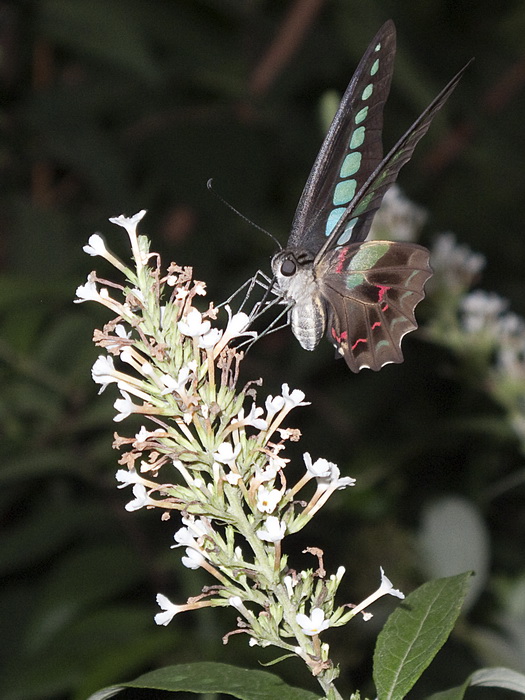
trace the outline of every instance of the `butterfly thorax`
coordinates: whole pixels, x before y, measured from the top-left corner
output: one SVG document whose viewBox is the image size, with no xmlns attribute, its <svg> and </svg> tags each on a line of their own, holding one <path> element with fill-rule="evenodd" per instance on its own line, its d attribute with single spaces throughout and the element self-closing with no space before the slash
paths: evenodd
<svg viewBox="0 0 525 700">
<path fill-rule="evenodd" d="M 303 348 L 311 351 L 316 347 L 323 335 L 326 324 L 326 303 L 323 299 L 314 274 L 314 255 L 307 250 L 295 247 L 288 247 L 272 257 L 272 269 L 274 273 L 279 291 L 285 299 L 293 304 L 290 313 L 290 320 L 293 332 Z"/>
</svg>

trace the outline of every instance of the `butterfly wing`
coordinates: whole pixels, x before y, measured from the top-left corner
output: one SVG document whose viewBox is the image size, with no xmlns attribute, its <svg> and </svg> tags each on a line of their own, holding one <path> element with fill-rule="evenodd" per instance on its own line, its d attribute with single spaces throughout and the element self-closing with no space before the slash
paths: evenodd
<svg viewBox="0 0 525 700">
<path fill-rule="evenodd" d="M 437 112 L 444 104 L 458 83 L 470 62 L 470 60 L 452 79 L 431 103 L 379 164 L 352 199 L 346 208 L 336 208 L 330 216 L 336 211 L 338 218 L 332 227 L 331 232 L 318 252 L 316 262 L 320 260 L 327 251 L 350 242 L 355 243 L 365 240 L 369 230 L 373 216 L 381 204 L 384 194 L 395 181 L 401 168 L 409 161 L 418 142 L 428 130 L 431 122 Z"/>
<path fill-rule="evenodd" d="M 333 250 L 325 255 L 317 273 L 317 281 L 322 294 L 329 304 L 327 337 L 345 359 L 352 372 L 359 372 L 363 367 L 378 371 L 385 364 L 402 362 L 401 340 L 405 334 L 417 328 L 414 312 L 416 304 L 424 298 L 424 285 L 431 275 L 428 251 L 420 245 L 387 241 L 372 241 L 360 244 L 353 244 Z"/>
<path fill-rule="evenodd" d="M 382 27 L 372 41 L 361 60 L 350 82 L 309 176 L 295 214 L 288 245 L 300 247 L 316 253 L 324 243 L 349 203 L 381 162 L 383 154 L 381 135 L 383 123 L 383 108 L 389 93 L 396 47 L 396 34 L 393 22 L 388 20 Z"/>
</svg>

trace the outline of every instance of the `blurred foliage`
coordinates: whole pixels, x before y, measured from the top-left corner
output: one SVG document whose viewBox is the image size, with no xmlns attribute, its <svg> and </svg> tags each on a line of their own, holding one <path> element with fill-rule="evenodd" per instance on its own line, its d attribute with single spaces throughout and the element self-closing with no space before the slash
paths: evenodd
<svg viewBox="0 0 525 700">
<path fill-rule="evenodd" d="M 74 291 L 94 264 L 80 250 L 92 231 L 111 234 L 111 248 L 120 246 L 106 218 L 149 209 L 143 228 L 167 261 L 193 265 L 197 279 L 207 280 L 211 299 L 223 300 L 259 267 L 267 271 L 274 244 L 234 215 L 206 190 L 206 180 L 246 215 L 285 241 L 295 206 L 322 138 L 318 107 L 328 89 L 343 91 L 362 52 L 383 21 L 392 17 L 398 28 L 398 58 L 385 120 L 385 145 L 391 146 L 436 93 L 472 55 L 477 58 L 399 179 L 407 194 L 431 212 L 425 235 L 448 229 L 488 258 L 482 286 L 510 298 L 513 309 L 524 315 L 523 264 L 525 260 L 524 212 L 525 102 L 525 6 L 520 2 L 409 2 L 405 0 L 89 0 L 0 0 L 1 77 L 2 81 L 0 343 L 1 492 L 0 685 L 5 700 L 84 698 L 97 688 L 165 664 L 199 660 L 230 660 L 252 667 L 273 657 L 234 636 L 224 650 L 220 637 L 234 626 L 231 611 L 202 611 L 160 629 L 153 625 L 154 594 L 161 590 L 178 602 L 198 593 L 207 578 L 182 567 L 170 546 L 176 522 L 154 522 L 150 513 L 130 514 L 122 509 L 127 497 L 115 489 L 116 453 L 112 451 L 112 395 L 97 396 L 88 372 L 98 352 L 91 345 L 92 329 L 105 321 L 98 309 L 72 306 Z M 452 494 L 475 508 L 489 553 L 489 576 L 460 628 L 425 675 L 418 696 L 461 682 L 475 667 L 499 663 L 525 672 L 525 526 L 523 454 L 499 407 L 487 394 L 476 371 L 415 333 L 404 341 L 406 363 L 352 376 L 325 342 L 313 353 L 304 352 L 286 330 L 257 343 L 243 366 L 246 380 L 263 376 L 267 393 L 278 393 L 283 381 L 303 389 L 313 404 L 300 415 L 303 438 L 295 453 L 299 470 L 303 450 L 337 462 L 343 473 L 358 477 L 358 487 L 335 498 L 314 532 L 298 536 L 291 564 L 302 568 L 314 564 L 298 553 L 308 544 L 323 547 L 329 572 L 344 563 L 352 583 L 347 600 L 359 601 L 377 586 L 379 566 L 406 592 L 430 576 L 417 552 L 416 535 L 425 505 Z M 342 664 L 343 686 L 370 692 L 372 643 L 393 604 L 378 609 L 368 625 L 356 623 L 351 638 L 337 641 L 337 633 L 326 634 Z M 292 683 L 305 686 L 300 666 L 286 661 L 276 670 Z"/>
</svg>

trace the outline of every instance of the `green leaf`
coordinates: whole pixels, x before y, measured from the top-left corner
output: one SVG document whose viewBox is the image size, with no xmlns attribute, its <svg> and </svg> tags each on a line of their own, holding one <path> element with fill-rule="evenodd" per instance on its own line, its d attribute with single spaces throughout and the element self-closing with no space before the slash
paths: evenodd
<svg viewBox="0 0 525 700">
<path fill-rule="evenodd" d="M 473 673 L 470 679 L 470 685 L 475 686 L 496 687 L 503 688 L 525 694 L 525 675 L 517 672 L 510 669 L 498 667 L 481 669 Z"/>
<path fill-rule="evenodd" d="M 448 637 L 460 612 L 461 606 L 468 591 L 468 585 L 471 573 L 467 573 L 428 582 L 409 595 L 402 604 L 389 618 L 378 639 L 374 655 L 374 679 L 379 700 L 399 700 L 405 696 L 429 664 Z"/>
<path fill-rule="evenodd" d="M 319 700 L 319 696 L 311 692 L 287 685 L 278 677 L 265 671 L 244 669 L 221 663 L 202 662 L 165 667 L 138 677 L 135 681 L 99 691 L 87 700 L 102 700 L 111 697 L 124 687 L 152 689 L 170 691 L 183 691 L 197 693 L 224 693 L 243 700 L 273 700 L 280 697 L 290 700 Z"/>
<path fill-rule="evenodd" d="M 470 685 L 470 677 L 462 685 L 439 692 L 431 695 L 427 700 L 463 700 L 466 691 Z"/>
<path fill-rule="evenodd" d="M 525 675 L 506 668 L 497 667 L 481 669 L 475 672 L 460 686 L 431 695 L 427 700 L 462 700 L 466 691 L 470 687 L 480 686 L 483 687 L 497 687 L 525 694 Z"/>
</svg>

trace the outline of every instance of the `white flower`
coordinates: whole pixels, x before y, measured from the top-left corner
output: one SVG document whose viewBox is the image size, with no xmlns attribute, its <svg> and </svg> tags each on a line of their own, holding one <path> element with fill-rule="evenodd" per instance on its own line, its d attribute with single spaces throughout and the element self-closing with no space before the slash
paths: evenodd
<svg viewBox="0 0 525 700">
<path fill-rule="evenodd" d="M 76 290 L 76 296 L 79 298 L 74 300 L 74 303 L 81 303 L 85 301 L 91 300 L 96 301 L 103 295 L 98 292 L 95 282 L 88 275 L 88 279 L 85 285 L 78 286 Z M 101 290 L 106 292 L 107 297 L 107 290 Z"/>
<path fill-rule="evenodd" d="M 108 385 L 113 382 L 117 382 L 116 372 L 113 359 L 111 356 L 106 356 L 100 355 L 92 366 L 91 374 L 94 382 L 102 385 L 99 394 L 103 392 Z"/>
<path fill-rule="evenodd" d="M 157 613 L 154 618 L 156 624 L 166 626 L 173 618 L 177 614 L 183 609 L 183 606 L 175 605 L 165 596 L 159 593 L 156 597 L 157 603 L 164 612 Z"/>
<path fill-rule="evenodd" d="M 304 392 L 298 389 L 293 390 L 290 392 L 288 384 L 282 384 L 282 396 L 285 404 L 289 410 L 298 406 L 310 405 L 310 402 L 304 402 L 305 395 Z"/>
<path fill-rule="evenodd" d="M 127 332 L 126 327 L 122 324 L 116 324 L 114 331 L 116 336 L 124 340 L 127 340 L 131 338 L 131 330 Z M 116 341 L 115 343 L 108 343 L 105 347 L 109 350 L 115 350 L 119 349 L 122 345 L 120 342 Z"/>
<path fill-rule="evenodd" d="M 267 419 L 269 422 L 274 415 L 283 408 L 285 402 L 282 396 L 278 396 L 274 397 L 269 395 L 265 401 L 265 405 L 267 413 Z"/>
<path fill-rule="evenodd" d="M 264 470 L 260 471 L 256 466 L 255 477 L 258 482 L 264 483 L 265 482 L 272 481 L 276 476 L 279 470 L 275 466 L 267 465 Z"/>
<path fill-rule="evenodd" d="M 192 370 L 189 366 L 185 366 L 180 369 L 176 379 L 169 375 L 162 375 L 161 380 L 166 388 L 160 393 L 163 395 L 173 392 L 177 392 L 179 394 L 185 393 L 185 388 L 190 376 Z"/>
<path fill-rule="evenodd" d="M 227 482 L 233 486 L 237 486 L 242 476 L 238 473 L 230 471 L 229 473 L 225 475 L 225 478 Z"/>
<path fill-rule="evenodd" d="M 240 423 L 246 426 L 251 426 L 256 428 L 259 430 L 263 430 L 267 429 L 268 425 L 267 421 L 259 417 L 263 414 L 263 409 L 256 406 L 254 402 L 249 413 L 245 418 L 244 412 L 244 408 L 241 408 L 236 418 L 232 420 L 232 423 Z"/>
<path fill-rule="evenodd" d="M 194 516 L 190 515 L 182 517 L 182 521 L 184 526 L 175 532 L 174 537 L 175 541 L 179 544 L 172 546 L 186 546 L 195 548 L 200 550 L 200 548 L 196 541 L 196 538 L 202 538 L 207 535 L 210 534 L 211 530 L 201 517 L 197 519 Z"/>
<path fill-rule="evenodd" d="M 381 582 L 378 592 L 380 595 L 384 595 L 388 594 L 401 599 L 404 599 L 404 594 L 400 590 L 394 589 L 392 583 L 385 574 L 383 568 L 380 566 Z"/>
<path fill-rule="evenodd" d="M 396 183 L 388 189 L 383 198 L 380 208 L 374 217 L 368 238 L 370 240 L 379 240 L 392 239 L 398 241 L 415 241 L 427 218 L 426 211 L 409 200 L 403 193 Z"/>
<path fill-rule="evenodd" d="M 257 531 L 257 536 L 262 540 L 275 543 L 283 539 L 286 528 L 286 523 L 280 522 L 278 518 L 270 515 L 265 522 L 265 526 Z"/>
<path fill-rule="evenodd" d="M 144 442 L 150 438 L 155 436 L 159 434 L 163 434 L 165 431 L 161 428 L 156 429 L 152 431 L 147 430 L 145 426 L 141 426 L 138 433 L 135 434 L 135 442 Z"/>
<path fill-rule="evenodd" d="M 202 566 L 205 561 L 204 555 L 199 551 L 191 547 L 186 547 L 186 556 L 183 556 L 181 559 L 182 564 L 187 568 L 195 570 Z"/>
<path fill-rule="evenodd" d="M 323 610 L 319 608 L 313 608 L 309 617 L 301 612 L 296 615 L 296 620 L 301 628 L 303 633 L 309 636 L 317 635 L 330 626 L 330 621 L 325 618 Z"/>
<path fill-rule="evenodd" d="M 484 332 L 495 338 L 499 338 L 499 330 L 498 323 L 501 316 L 508 306 L 508 301 L 502 298 L 498 294 L 485 292 L 481 290 L 477 290 L 465 296 L 461 303 L 461 309 L 463 313 L 462 323 L 465 330 L 469 333 L 478 334 Z"/>
<path fill-rule="evenodd" d="M 340 477 L 340 469 L 333 463 L 325 461 L 330 469 L 328 476 L 322 476 L 317 478 L 317 485 L 319 490 L 331 490 L 329 491 L 341 490 L 349 486 L 354 486 L 356 482 L 356 479 L 351 477 Z"/>
<path fill-rule="evenodd" d="M 174 533 L 174 538 L 177 543 L 170 548 L 175 548 L 179 546 L 186 546 L 197 547 L 194 535 L 193 534 L 188 527 L 182 527 Z"/>
<path fill-rule="evenodd" d="M 135 469 L 129 470 L 119 469 L 116 473 L 116 480 L 122 482 L 122 483 L 116 487 L 120 489 L 132 484 L 142 483 L 142 478 L 136 473 Z"/>
<path fill-rule="evenodd" d="M 146 210 L 142 210 L 130 217 L 127 217 L 123 215 L 119 215 L 118 217 L 113 217 L 109 218 L 109 221 L 126 229 L 126 230 L 130 236 L 136 236 L 136 229 L 138 224 L 146 214 Z"/>
<path fill-rule="evenodd" d="M 117 415 L 112 419 L 116 422 L 120 422 L 126 418 L 135 411 L 136 405 L 132 401 L 129 394 L 125 390 L 121 389 L 120 390 L 123 398 L 117 399 L 114 403 L 114 408 L 118 411 Z"/>
<path fill-rule="evenodd" d="M 482 254 L 475 253 L 467 246 L 458 244 L 453 233 L 442 233 L 435 240 L 431 253 L 432 267 L 434 271 L 434 278 L 430 280 L 428 287 L 432 288 L 439 281 L 454 292 L 460 291 L 471 286 L 487 262 Z"/>
<path fill-rule="evenodd" d="M 234 449 L 230 442 L 222 442 L 219 446 L 213 456 L 215 461 L 219 462 L 223 464 L 229 464 L 233 463 L 239 454 L 241 450 L 241 444 L 237 444 Z"/>
<path fill-rule="evenodd" d="M 290 575 L 286 575 L 283 579 L 283 582 L 286 588 L 288 595 L 290 599 L 293 597 L 293 588 L 297 585 L 297 581 L 293 581 L 295 580 Z"/>
<path fill-rule="evenodd" d="M 135 511 L 140 509 L 146 506 L 151 504 L 155 504 L 156 502 L 148 496 L 146 489 L 144 485 L 140 483 L 136 483 L 133 487 L 133 493 L 135 497 L 134 499 L 125 505 L 125 509 L 129 512 Z"/>
<path fill-rule="evenodd" d="M 106 257 L 108 250 L 107 252 L 106 246 L 104 240 L 100 234 L 92 234 L 88 240 L 88 244 L 82 247 L 84 252 L 91 256 L 99 256 Z"/>
<path fill-rule="evenodd" d="M 214 348 L 221 338 L 223 332 L 219 329 L 215 328 L 211 328 L 209 331 L 199 337 L 198 346 L 206 350 L 210 350 Z"/>
<path fill-rule="evenodd" d="M 263 409 L 260 407 L 258 407 L 253 403 L 249 413 L 244 420 L 245 425 L 249 425 L 259 430 L 265 430 L 269 427 L 267 421 L 259 417 L 263 414 Z"/>
<path fill-rule="evenodd" d="M 336 464 L 330 462 L 323 458 L 319 458 L 312 464 L 311 455 L 307 452 L 302 455 L 308 472 L 313 476 L 317 478 L 330 477 L 334 468 L 337 468 Z"/>
<path fill-rule="evenodd" d="M 397 589 L 394 589 L 391 581 L 386 576 L 382 567 L 380 567 L 381 579 L 380 587 L 352 610 L 349 614 L 352 617 L 361 612 L 378 599 L 385 595 L 390 595 L 402 599 L 405 597 L 403 593 Z M 368 613 L 364 613 L 365 620 L 368 620 L 372 616 Z"/>
<path fill-rule="evenodd" d="M 246 331 L 245 329 L 249 326 L 250 320 L 249 316 L 243 312 L 239 312 L 232 315 L 230 307 L 227 304 L 225 307 L 229 317 L 228 323 L 224 335 L 226 342 L 234 338 L 242 336 L 250 336 L 256 338 L 258 334 L 254 331 Z"/>
<path fill-rule="evenodd" d="M 211 326 L 210 320 L 202 320 L 202 314 L 196 309 L 192 308 L 182 320 L 178 321 L 178 327 L 180 332 L 184 335 L 194 338 L 207 334 Z"/>
<path fill-rule="evenodd" d="M 265 486 L 260 486 L 257 492 L 257 507 L 259 511 L 267 513 L 272 513 L 275 509 L 281 499 L 281 492 L 276 489 L 268 490 Z"/>
</svg>

